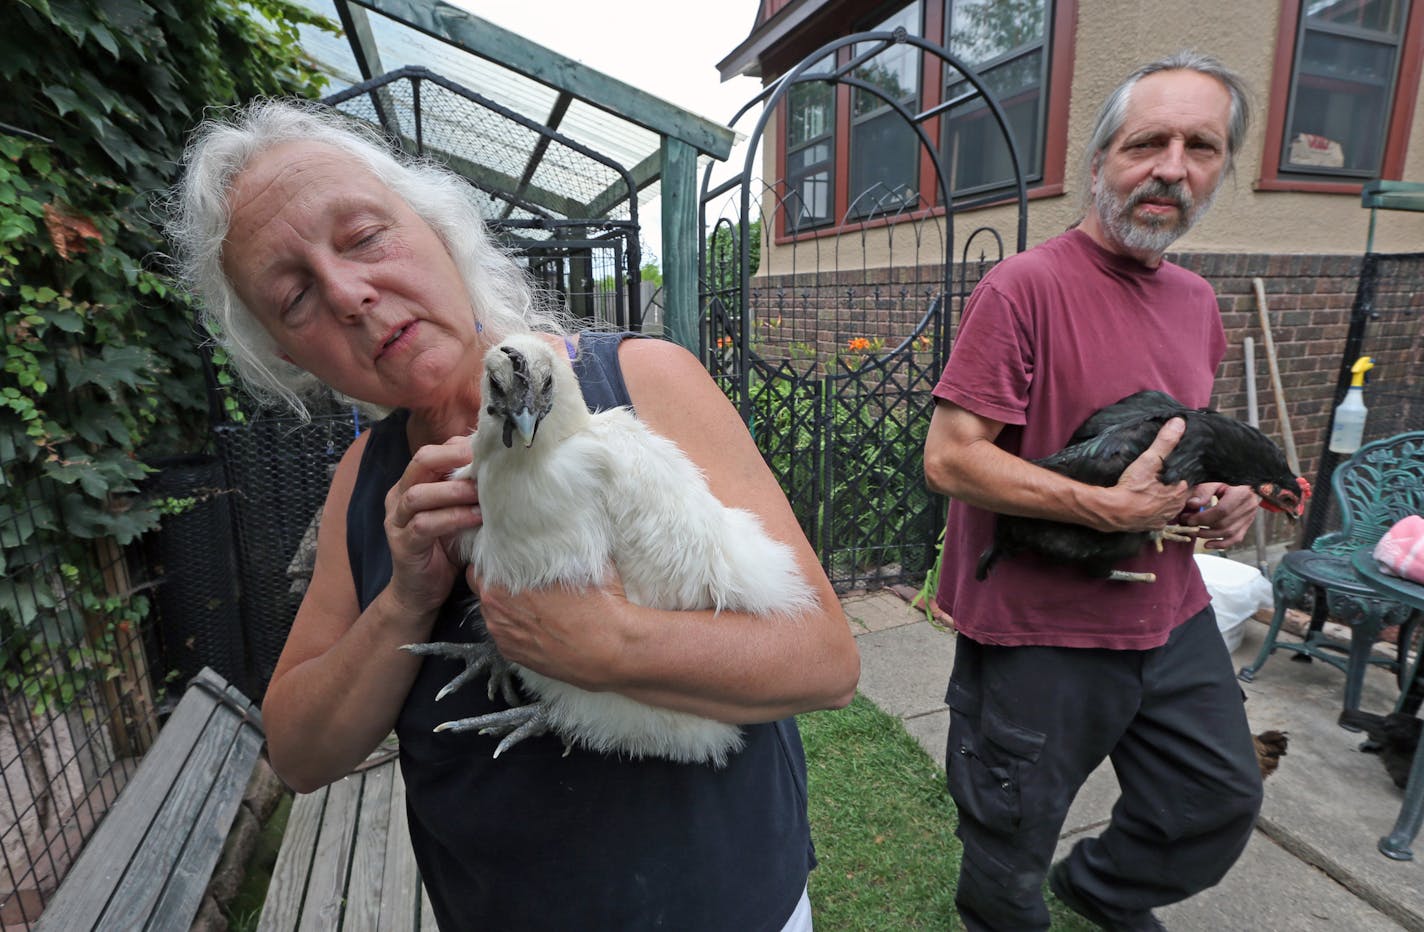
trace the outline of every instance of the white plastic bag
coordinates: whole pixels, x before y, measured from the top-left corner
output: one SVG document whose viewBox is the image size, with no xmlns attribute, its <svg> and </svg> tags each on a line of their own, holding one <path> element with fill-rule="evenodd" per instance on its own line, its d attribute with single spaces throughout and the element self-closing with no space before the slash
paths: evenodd
<svg viewBox="0 0 1424 932">
<path fill-rule="evenodd" d="M 1218 624 L 1229 650 L 1233 651 L 1240 645 L 1244 632 L 1244 621 L 1259 609 L 1273 606 L 1274 600 L 1271 582 L 1255 567 L 1221 556 L 1205 554 L 1194 554 L 1196 562 L 1210 596 Z"/>
</svg>

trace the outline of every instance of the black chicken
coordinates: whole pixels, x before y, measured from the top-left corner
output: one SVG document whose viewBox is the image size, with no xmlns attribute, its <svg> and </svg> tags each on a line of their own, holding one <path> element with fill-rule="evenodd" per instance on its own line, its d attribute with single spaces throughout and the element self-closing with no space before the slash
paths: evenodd
<svg viewBox="0 0 1424 932">
<path fill-rule="evenodd" d="M 1417 715 L 1399 712 L 1380 715 L 1359 710 L 1347 710 L 1340 716 L 1340 724 L 1365 731 L 1369 739 L 1359 749 L 1371 753 L 1378 753 L 1387 772 L 1397 787 L 1406 789 L 1414 758 L 1419 746 L 1424 723 Z"/>
<path fill-rule="evenodd" d="M 1278 446 L 1258 430 L 1210 409 L 1190 409 L 1163 392 L 1142 390 L 1094 413 L 1076 430 L 1065 449 L 1050 456 L 1033 460 L 1035 464 L 1088 484 L 1106 487 L 1116 484 L 1123 471 L 1149 447 L 1164 424 L 1173 416 L 1185 419 L 1186 431 L 1163 465 L 1160 476 L 1166 485 L 1185 480 L 1190 486 L 1209 481 L 1250 486 L 1262 500 L 1263 506 L 1287 514 L 1292 520 L 1301 515 L 1310 490 L 1306 479 L 1294 475 Z M 975 578 L 983 580 L 997 560 L 1030 551 L 1055 562 L 1078 565 L 1091 577 L 1146 582 L 1155 581 L 1155 575 L 1114 570 L 1115 564 L 1139 552 L 1154 537 L 1189 541 L 1194 528 L 1169 528 L 1164 532 L 1104 532 L 1089 527 L 1045 519 L 999 514 L 991 545 L 980 555 Z"/>
</svg>

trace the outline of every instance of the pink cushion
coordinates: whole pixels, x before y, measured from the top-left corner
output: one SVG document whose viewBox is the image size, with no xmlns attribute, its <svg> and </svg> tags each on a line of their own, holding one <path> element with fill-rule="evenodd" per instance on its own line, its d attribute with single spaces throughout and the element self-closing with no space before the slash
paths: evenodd
<svg viewBox="0 0 1424 932">
<path fill-rule="evenodd" d="M 1374 551 L 1374 557 L 1386 572 L 1424 584 L 1424 517 L 1411 515 L 1394 524 L 1379 541 Z"/>
</svg>

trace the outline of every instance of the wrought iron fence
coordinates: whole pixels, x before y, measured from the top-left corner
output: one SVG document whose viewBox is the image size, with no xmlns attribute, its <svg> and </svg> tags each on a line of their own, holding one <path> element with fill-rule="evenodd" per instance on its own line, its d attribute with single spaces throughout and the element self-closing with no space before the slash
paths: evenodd
<svg viewBox="0 0 1424 932">
<path fill-rule="evenodd" d="M 236 580 L 241 592 L 235 628 L 243 635 L 249 696 L 258 702 L 264 695 L 302 598 L 313 567 L 316 533 L 330 478 L 338 461 L 367 422 L 367 418 L 350 408 L 317 415 L 308 422 L 273 412 L 258 412 L 244 422 L 222 424 L 214 430 L 225 482 L 230 490 L 230 518 L 235 544 Z"/>
</svg>

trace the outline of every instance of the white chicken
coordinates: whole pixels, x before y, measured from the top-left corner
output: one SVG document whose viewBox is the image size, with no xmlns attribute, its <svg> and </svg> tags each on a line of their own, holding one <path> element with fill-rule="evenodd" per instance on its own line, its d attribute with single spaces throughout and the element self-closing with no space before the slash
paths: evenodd
<svg viewBox="0 0 1424 932">
<path fill-rule="evenodd" d="M 460 548 L 481 579 L 515 592 L 557 585 L 583 587 L 600 584 L 609 566 L 617 571 L 629 601 L 661 609 L 721 609 L 758 614 L 796 614 L 815 601 L 790 548 L 768 536 L 753 513 L 724 506 L 711 492 L 701 472 L 673 442 L 652 432 L 626 407 L 590 414 L 566 355 L 538 335 L 519 335 L 506 339 L 487 353 L 482 387 L 485 410 L 472 440 L 473 463 L 456 475 L 477 477 L 484 526 L 463 537 Z M 438 694 L 442 697 L 491 668 L 490 694 L 501 688 L 512 709 L 442 724 L 435 729 L 504 734 L 494 756 L 526 737 L 551 731 L 569 743 L 597 752 L 722 766 L 743 744 L 738 727 L 686 713 L 650 706 L 615 693 L 587 691 L 500 659 L 490 642 L 411 645 L 413 653 L 464 658 L 468 667 Z M 503 674 L 510 669 L 535 702 L 519 706 Z"/>
</svg>

